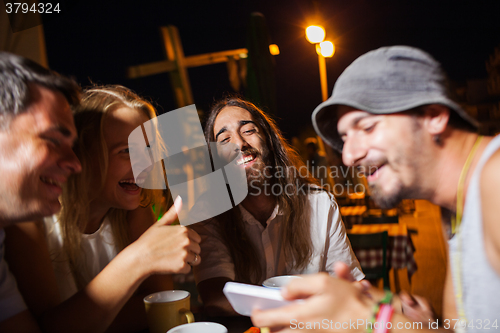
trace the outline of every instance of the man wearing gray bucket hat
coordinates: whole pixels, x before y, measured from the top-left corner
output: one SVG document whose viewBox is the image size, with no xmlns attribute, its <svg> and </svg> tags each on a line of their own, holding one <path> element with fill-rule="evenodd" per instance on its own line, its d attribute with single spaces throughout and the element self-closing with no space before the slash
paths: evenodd
<svg viewBox="0 0 500 333">
<path fill-rule="evenodd" d="M 345 165 L 356 167 L 365 174 L 376 202 L 383 207 L 395 206 L 403 198 L 426 199 L 455 213 L 456 217 L 450 227 L 452 237 L 449 243 L 450 257 L 443 300 L 444 328 L 472 331 L 484 329 L 484 322 L 498 330 L 500 301 L 495 295 L 500 294 L 500 225 L 498 221 L 498 211 L 500 180 L 500 137 L 483 137 L 476 133 L 477 123 L 450 96 L 446 78 L 439 63 L 426 53 L 418 49 L 406 46 L 395 46 L 381 48 L 367 53 L 355 60 L 341 75 L 336 83 L 331 97 L 315 109 L 312 116 L 314 127 L 323 140 L 341 152 Z M 305 323 L 321 321 L 326 318 L 333 325 L 321 326 L 321 332 L 334 331 L 336 323 L 358 323 L 347 327 L 355 331 L 365 331 L 373 322 L 392 321 L 391 330 L 416 328 L 420 331 L 435 328 L 427 322 L 417 327 L 401 314 L 392 313 L 392 308 L 370 297 L 360 288 L 342 280 L 316 275 L 292 283 L 283 293 L 286 299 L 307 298 L 303 303 L 268 311 L 256 311 L 252 319 L 257 326 L 286 327 L 281 332 L 293 331 L 292 320 Z M 346 271 L 340 263 L 336 269 Z M 455 325 L 459 319 L 462 324 Z"/>
<path fill-rule="evenodd" d="M 348 106 L 374 114 L 392 114 L 413 109 L 426 104 L 440 104 L 446 106 L 457 113 L 462 119 L 472 127 L 478 127 L 477 122 L 462 109 L 451 97 L 446 76 L 438 62 L 425 52 L 415 48 L 403 46 L 395 46 L 377 49 L 361 56 L 348 66 L 336 82 L 332 95 L 328 100 L 320 104 L 313 112 L 312 119 L 314 128 L 324 141 L 341 151 L 343 143 L 336 129 L 337 116 L 335 112 L 335 106 L 343 105 Z"/>
</svg>

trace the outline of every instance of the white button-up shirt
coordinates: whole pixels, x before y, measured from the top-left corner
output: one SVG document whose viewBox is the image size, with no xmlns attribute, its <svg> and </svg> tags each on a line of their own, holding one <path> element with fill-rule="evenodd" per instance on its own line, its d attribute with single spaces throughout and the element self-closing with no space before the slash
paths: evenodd
<svg viewBox="0 0 500 333">
<path fill-rule="evenodd" d="M 291 274 L 309 274 L 321 272 L 327 272 L 333 276 L 333 266 L 335 262 L 340 261 L 346 263 L 350 268 L 352 274 L 356 280 L 360 280 L 364 277 L 359 264 L 352 250 L 342 221 L 337 203 L 331 194 L 322 191 L 308 195 L 309 202 L 311 235 L 313 247 L 313 254 L 310 263 L 301 271 L 291 269 L 292 263 L 285 262 L 285 257 L 280 238 L 280 226 L 284 217 L 277 205 L 267 221 L 265 227 L 250 214 L 243 206 L 239 205 L 244 224 L 246 235 L 256 250 L 260 261 L 263 274 L 260 279 L 259 284 L 269 277 Z M 218 231 L 215 218 L 193 225 L 193 227 L 201 236 L 201 252 L 202 260 L 199 266 L 194 267 L 194 275 L 197 283 L 207 279 L 218 277 L 226 277 L 234 281 L 235 277 L 234 265 L 231 256 Z"/>
</svg>

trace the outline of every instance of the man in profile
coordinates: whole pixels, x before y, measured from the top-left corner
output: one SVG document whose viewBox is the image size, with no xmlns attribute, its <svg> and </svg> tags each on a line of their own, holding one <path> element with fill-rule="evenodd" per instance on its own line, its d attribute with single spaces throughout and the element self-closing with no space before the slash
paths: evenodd
<svg viewBox="0 0 500 333">
<path fill-rule="evenodd" d="M 317 107 L 313 114 L 313 123 L 318 134 L 328 143 L 342 152 L 344 164 L 357 167 L 365 173 L 374 199 L 381 207 L 392 207 L 404 198 L 428 200 L 455 213 L 456 217 L 449 227 L 452 237 L 449 243 L 450 256 L 444 292 L 443 327 L 458 330 L 498 329 L 500 300 L 497 296 L 500 292 L 500 224 L 498 220 L 498 204 L 500 200 L 500 136 L 484 137 L 477 134 L 476 123 L 450 96 L 445 75 L 439 63 L 426 53 L 418 49 L 404 46 L 379 48 L 358 58 L 343 73 L 336 82 L 331 98 Z M 415 328 L 403 314 L 392 314 L 391 308 L 382 312 L 375 306 L 380 300 L 368 297 L 361 288 L 342 280 L 318 275 L 292 283 L 283 293 L 286 299 L 306 298 L 305 302 L 278 309 L 254 313 L 252 320 L 257 326 L 286 327 L 282 332 L 291 332 L 290 321 L 313 322 L 327 318 L 334 323 L 354 321 L 366 324 L 370 319 L 391 321 L 393 330 Z M 418 331 L 434 328 L 425 323 Z M 354 328 L 360 331 L 367 329 L 365 324 Z M 335 331 L 330 327 L 320 332 Z"/>
<path fill-rule="evenodd" d="M 38 331 L 37 324 L 30 314 L 17 288 L 16 283 L 4 259 L 4 243 L 5 235 L 4 228 L 15 223 L 37 219 L 56 213 L 60 210 L 59 196 L 62 191 L 62 185 L 70 175 L 81 171 L 81 165 L 71 148 L 76 138 L 76 131 L 70 106 L 79 103 L 79 86 L 74 82 L 52 72 L 27 59 L 0 51 L 0 172 L 2 178 L 0 188 L 0 332 L 27 331 Z"/>
<path fill-rule="evenodd" d="M 363 274 L 348 241 L 337 204 L 332 194 L 319 187 L 309 175 L 307 168 L 290 146 L 286 142 L 272 119 L 251 103 L 238 98 L 230 97 L 220 101 L 212 107 L 205 129 L 206 142 L 216 142 L 219 149 L 223 150 L 228 146 L 241 153 L 242 158 L 237 161 L 238 166 L 244 169 L 247 176 L 248 194 L 242 202 L 231 210 L 207 221 L 192 226 L 202 236 L 201 249 L 207 256 L 194 270 L 195 278 L 208 315 L 231 315 L 236 314 L 222 293 L 225 282 L 234 281 L 260 285 L 265 279 L 280 275 L 325 272 L 333 274 L 333 266 L 336 261 L 345 262 L 355 279 L 363 279 Z"/>
</svg>

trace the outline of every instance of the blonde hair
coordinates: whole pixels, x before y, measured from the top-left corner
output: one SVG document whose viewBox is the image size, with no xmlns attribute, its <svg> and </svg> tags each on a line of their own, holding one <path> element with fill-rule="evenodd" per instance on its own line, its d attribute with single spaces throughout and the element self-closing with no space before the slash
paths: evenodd
<svg viewBox="0 0 500 333">
<path fill-rule="evenodd" d="M 93 174 L 92 161 L 98 160 L 100 175 L 99 191 L 103 188 L 107 176 L 108 160 L 108 149 L 104 137 L 103 130 L 106 117 L 109 113 L 122 107 L 126 107 L 141 111 L 150 119 L 156 117 L 156 111 L 150 103 L 144 100 L 127 88 L 120 86 L 97 86 L 85 90 L 82 97 L 81 103 L 74 111 L 75 124 L 77 131 L 78 139 L 74 146 L 74 150 L 82 165 L 82 172 L 71 176 L 63 187 L 62 202 L 62 208 L 59 214 L 59 220 L 61 224 L 64 242 L 63 249 L 69 259 L 69 263 L 79 289 L 84 287 L 85 283 L 79 270 L 85 270 L 84 255 L 81 250 L 81 235 L 89 221 L 89 209 L 92 199 L 90 195 L 90 189 L 92 185 Z M 106 214 L 110 222 L 117 253 L 130 244 L 127 219 L 127 210 L 111 208 Z M 141 206 L 145 207 L 153 203 L 161 202 L 161 191 L 143 189 L 141 193 Z"/>
</svg>

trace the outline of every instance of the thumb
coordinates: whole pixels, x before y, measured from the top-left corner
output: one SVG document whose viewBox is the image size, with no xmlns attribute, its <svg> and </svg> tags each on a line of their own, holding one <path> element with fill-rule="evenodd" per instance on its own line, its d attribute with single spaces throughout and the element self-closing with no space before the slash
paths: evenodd
<svg viewBox="0 0 500 333">
<path fill-rule="evenodd" d="M 334 265 L 334 271 L 336 276 L 341 279 L 352 282 L 355 281 L 355 280 L 351 273 L 349 266 L 342 262 L 335 262 Z"/>
<path fill-rule="evenodd" d="M 182 207 L 182 198 L 179 196 L 177 196 L 172 207 L 162 216 L 163 217 L 154 224 L 157 226 L 170 225 L 175 222 L 178 216 L 178 213 L 181 211 Z"/>
<path fill-rule="evenodd" d="M 334 278 L 325 275 L 325 273 L 313 274 L 315 275 L 305 276 L 300 279 L 295 279 L 281 289 L 281 293 L 284 299 L 288 300 L 301 299 L 307 298 L 313 295 L 324 292 L 325 279 L 332 279 Z"/>
<path fill-rule="evenodd" d="M 407 292 L 403 290 L 399 293 L 399 297 L 401 301 L 404 305 L 412 307 L 413 306 L 417 304 L 416 300 Z"/>
</svg>

